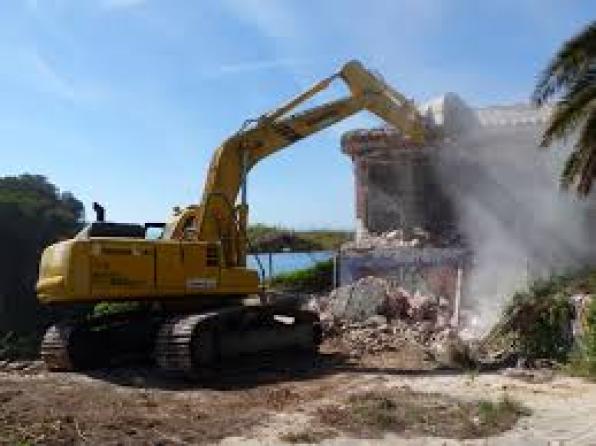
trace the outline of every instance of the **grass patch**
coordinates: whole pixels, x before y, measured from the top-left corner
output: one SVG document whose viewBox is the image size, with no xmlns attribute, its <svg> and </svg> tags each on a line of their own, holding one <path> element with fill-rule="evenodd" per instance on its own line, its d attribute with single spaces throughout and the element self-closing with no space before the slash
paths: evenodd
<svg viewBox="0 0 596 446">
<path fill-rule="evenodd" d="M 333 258 L 329 260 L 317 263 L 309 268 L 294 271 L 277 275 L 272 278 L 271 287 L 278 289 L 294 291 L 309 292 L 319 292 L 330 291 L 333 286 L 333 274 L 334 270 L 333 263 Z"/>
<path fill-rule="evenodd" d="M 520 417 L 529 415 L 531 411 L 507 396 L 496 402 L 484 401 L 462 401 L 440 394 L 413 392 L 408 390 L 381 391 L 359 393 L 348 397 L 344 404 L 329 405 L 319 408 L 317 412 L 317 420 L 323 426 L 351 436 L 362 438 L 380 438 L 388 432 L 417 436 L 424 435 L 460 439 L 482 438 L 499 434 L 512 428 Z"/>
<path fill-rule="evenodd" d="M 116 314 L 133 312 L 139 310 L 142 306 L 141 302 L 131 301 L 126 302 L 101 302 L 96 304 L 93 309 L 91 316 L 94 317 L 98 317 L 112 315 Z"/>
<path fill-rule="evenodd" d="M 299 431 L 297 432 L 289 432 L 279 437 L 283 442 L 295 444 L 298 443 L 317 444 L 326 439 L 334 438 L 338 435 L 337 431 L 329 429 L 314 428 L 312 429 Z"/>
<path fill-rule="evenodd" d="M 580 347 L 570 355 L 569 361 L 561 367 L 562 371 L 572 376 L 585 378 L 596 383 L 596 366 L 594 363 L 594 358 L 587 355 L 585 351 Z"/>
<path fill-rule="evenodd" d="M 495 402 L 491 401 L 481 401 L 478 405 L 478 415 L 480 424 L 486 428 L 498 431 L 504 426 L 512 426 L 520 416 L 528 416 L 532 413 L 528 408 L 519 402 L 511 398 L 505 394 L 501 399 Z"/>
<path fill-rule="evenodd" d="M 405 427 L 404 421 L 395 397 L 379 392 L 365 392 L 350 396 L 344 405 L 330 405 L 319 408 L 317 412 L 318 419 L 324 426 L 333 428 L 339 431 L 362 438 L 379 438 L 386 432 L 402 432 Z"/>
</svg>

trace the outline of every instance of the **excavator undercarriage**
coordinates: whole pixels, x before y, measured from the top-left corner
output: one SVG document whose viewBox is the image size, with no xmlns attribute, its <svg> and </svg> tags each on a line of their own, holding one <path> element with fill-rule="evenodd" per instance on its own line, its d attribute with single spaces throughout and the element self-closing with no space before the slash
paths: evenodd
<svg viewBox="0 0 596 446">
<path fill-rule="evenodd" d="M 65 321 L 52 326 L 46 331 L 41 348 L 41 355 L 48 368 L 54 371 L 70 371 L 100 368 L 131 362 L 154 362 L 161 370 L 178 373 L 191 377 L 207 375 L 242 357 L 288 349 L 315 352 L 322 339 L 320 323 L 317 314 L 309 311 L 269 304 L 255 305 L 233 305 L 196 312 L 165 312 L 161 310 L 149 309 Z"/>
</svg>

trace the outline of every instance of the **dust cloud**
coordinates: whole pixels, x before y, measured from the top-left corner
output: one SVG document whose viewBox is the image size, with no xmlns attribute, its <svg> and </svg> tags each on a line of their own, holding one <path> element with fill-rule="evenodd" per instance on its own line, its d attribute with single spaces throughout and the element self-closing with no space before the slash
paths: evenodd
<svg viewBox="0 0 596 446">
<path fill-rule="evenodd" d="M 596 204 L 592 198 L 579 199 L 571 192 L 561 191 L 558 180 L 567 150 L 563 148 L 544 150 L 538 149 L 539 138 L 546 121 L 548 110 L 537 110 L 528 105 L 521 105 L 473 110 L 454 94 L 448 94 L 439 100 L 429 104 L 426 109 L 426 114 L 443 127 L 443 135 L 438 148 L 439 156 L 438 169 L 441 180 L 456 209 L 459 229 L 474 255 L 466 275 L 463 305 L 473 315 L 468 322 L 477 331 L 483 331 L 494 323 L 504 303 L 516 290 L 525 289 L 533 281 L 554 273 L 561 273 L 595 263 L 596 251 L 592 243 L 595 232 Z"/>
</svg>

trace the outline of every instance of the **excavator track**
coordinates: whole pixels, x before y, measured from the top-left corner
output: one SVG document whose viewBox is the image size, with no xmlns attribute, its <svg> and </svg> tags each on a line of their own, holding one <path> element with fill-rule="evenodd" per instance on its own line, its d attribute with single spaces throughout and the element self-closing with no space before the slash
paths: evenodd
<svg viewBox="0 0 596 446">
<path fill-rule="evenodd" d="M 264 305 L 260 306 L 236 306 L 220 308 L 209 312 L 185 314 L 119 314 L 64 322 L 51 326 L 45 333 L 41 347 L 41 356 L 50 371 L 70 371 L 99 368 L 132 361 L 153 359 L 160 369 L 193 377 L 208 376 L 240 357 L 286 349 L 316 350 L 321 341 L 321 331 L 318 316 L 312 312 Z"/>
<path fill-rule="evenodd" d="M 99 368 L 134 360 L 139 361 L 150 360 L 156 330 L 163 317 L 144 313 L 132 314 L 115 314 L 77 320 L 64 321 L 49 327 L 44 335 L 41 345 L 41 356 L 49 371 L 70 371 Z"/>
<path fill-rule="evenodd" d="M 201 323 L 213 317 L 214 313 L 207 313 L 205 314 L 196 314 L 179 316 L 173 317 L 165 321 L 159 329 L 157 335 L 154 354 L 156 363 L 162 370 L 180 372 L 187 374 L 192 372 L 193 368 L 193 351 L 192 346 L 193 340 L 193 336 Z"/>
<path fill-rule="evenodd" d="M 270 307 L 237 307 L 223 309 L 215 312 L 177 316 L 165 320 L 158 331 L 155 344 L 154 357 L 159 368 L 165 371 L 179 373 L 192 377 L 208 375 L 225 366 L 226 362 L 244 356 L 257 354 L 262 352 L 297 348 L 303 350 L 315 351 L 321 341 L 321 331 L 318 316 L 311 312 L 298 310 L 281 310 Z"/>
</svg>

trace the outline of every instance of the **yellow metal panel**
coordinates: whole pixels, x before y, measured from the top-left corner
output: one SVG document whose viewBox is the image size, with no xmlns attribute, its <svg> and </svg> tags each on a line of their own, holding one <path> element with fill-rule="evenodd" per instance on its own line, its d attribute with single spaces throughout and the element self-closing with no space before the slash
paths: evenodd
<svg viewBox="0 0 596 446">
<path fill-rule="evenodd" d="M 156 243 L 156 271 L 157 287 L 158 291 L 167 294 L 170 292 L 180 292 L 184 291 L 184 281 L 185 277 L 182 260 L 182 250 L 181 243 L 177 241 L 171 242 L 160 242 Z"/>
<path fill-rule="evenodd" d="M 67 283 L 69 267 L 72 264 L 71 259 L 71 253 L 72 247 L 75 241 L 69 240 L 52 245 L 46 248 L 42 255 L 39 271 L 39 278 L 36 287 L 40 301 L 45 302 L 52 302 L 58 297 L 69 295 Z"/>
<path fill-rule="evenodd" d="M 71 260 L 68 271 L 67 289 L 67 293 L 75 296 L 80 295 L 90 295 L 90 279 L 89 275 L 90 271 L 90 262 L 89 253 L 90 243 L 88 242 L 75 241 L 72 245 L 71 252 Z"/>
<path fill-rule="evenodd" d="M 154 289 L 155 280 L 154 259 L 154 248 L 151 243 L 144 241 L 138 241 L 110 239 L 103 240 L 92 240 L 90 246 L 90 265 L 91 295 L 100 297 L 117 296 L 137 296 L 151 293 Z"/>
<path fill-rule="evenodd" d="M 208 244 L 204 243 L 190 242 L 182 242 L 183 264 L 185 281 L 184 286 L 187 292 L 191 294 L 198 293 L 207 293 L 212 292 L 218 288 L 219 284 L 219 276 L 220 270 L 219 266 L 207 266 L 207 248 Z"/>
<path fill-rule="evenodd" d="M 229 268 L 225 269 L 222 269 L 221 274 L 220 291 L 232 294 L 252 294 L 260 292 L 260 284 L 258 275 L 256 271 L 244 268 Z"/>
</svg>

